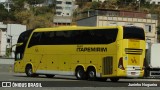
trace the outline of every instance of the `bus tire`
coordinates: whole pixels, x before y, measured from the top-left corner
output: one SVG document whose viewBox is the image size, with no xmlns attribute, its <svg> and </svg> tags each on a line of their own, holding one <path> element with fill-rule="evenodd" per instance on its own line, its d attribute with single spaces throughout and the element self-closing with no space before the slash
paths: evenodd
<svg viewBox="0 0 160 90">
<path fill-rule="evenodd" d="M 89 80 L 93 81 L 97 79 L 96 76 L 96 70 L 94 68 L 90 68 L 87 70 L 87 74 L 88 80 Z"/>
<path fill-rule="evenodd" d="M 25 72 L 28 77 L 34 77 L 38 76 L 38 74 L 34 74 L 33 71 L 32 66 L 31 65 L 27 65 L 25 71 Z"/>
<path fill-rule="evenodd" d="M 111 78 L 109 79 L 113 82 L 118 82 L 119 78 Z"/>
<path fill-rule="evenodd" d="M 85 80 L 86 78 L 86 74 L 83 68 L 82 67 L 78 67 L 75 72 L 76 72 L 75 75 L 78 80 Z"/>
<path fill-rule="evenodd" d="M 56 75 L 51 75 L 47 74 L 46 77 L 48 78 L 52 78 Z"/>
</svg>

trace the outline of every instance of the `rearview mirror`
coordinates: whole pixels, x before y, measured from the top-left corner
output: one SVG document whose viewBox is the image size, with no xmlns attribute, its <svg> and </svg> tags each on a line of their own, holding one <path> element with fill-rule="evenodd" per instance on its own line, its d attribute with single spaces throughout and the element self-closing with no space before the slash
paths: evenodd
<svg viewBox="0 0 160 90">
<path fill-rule="evenodd" d="M 23 43 L 17 43 L 16 45 L 17 47 L 23 45 Z"/>
</svg>

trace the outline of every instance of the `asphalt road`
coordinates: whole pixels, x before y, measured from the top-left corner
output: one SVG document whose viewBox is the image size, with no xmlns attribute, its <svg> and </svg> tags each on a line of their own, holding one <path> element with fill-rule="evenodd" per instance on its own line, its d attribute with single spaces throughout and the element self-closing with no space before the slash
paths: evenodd
<svg viewBox="0 0 160 90">
<path fill-rule="evenodd" d="M 41 75 L 38 77 L 25 77 L 27 76 L 23 73 L 24 74 L 18 73 L 14 73 L 13 70 L 13 64 L 7 63 L 0 63 L 0 86 L 2 86 L 2 81 L 4 82 L 27 83 L 41 83 L 42 88 L 24 88 L 22 89 L 25 90 L 45 90 L 81 90 L 118 90 L 137 90 L 141 89 L 142 90 L 151 90 L 149 89 L 155 90 L 159 90 L 160 88 L 160 79 L 120 79 L 119 82 L 112 82 L 109 80 L 105 81 L 107 82 L 97 81 L 91 81 L 83 80 L 85 81 L 78 80 L 73 76 L 61 76 L 57 75 L 53 78 L 47 78 L 43 75 Z M 21 90 L 22 88 L 17 88 L 16 86 L 13 88 L 0 88 L 0 90 L 16 90 L 20 89 Z M 148 85 L 158 85 L 154 87 L 151 86 L 149 88 Z M 136 85 L 134 86 L 128 86 L 130 85 Z M 140 85 L 142 86 L 139 86 Z"/>
<path fill-rule="evenodd" d="M 13 81 L 24 82 L 22 81 L 27 82 L 34 82 L 34 81 L 50 84 L 50 86 L 57 87 L 78 87 L 76 86 L 81 87 L 118 87 L 116 86 L 121 87 L 128 87 L 129 84 L 139 83 L 140 84 L 144 83 L 148 84 L 152 84 L 154 83 L 158 85 L 156 86 L 160 86 L 160 79 L 121 79 L 117 82 L 112 82 L 109 80 L 105 81 L 107 82 L 96 80 L 98 81 L 92 81 L 82 80 L 78 80 L 73 76 L 62 76 L 58 75 L 53 78 L 47 78 L 43 75 L 41 75 L 37 77 L 28 77 L 24 74 L 11 72 L 1 72 L 0 75 L 0 81 Z"/>
<path fill-rule="evenodd" d="M 53 78 L 46 78 L 45 76 L 41 75 L 42 76 L 31 78 L 33 77 L 26 77 L 26 75 L 24 74 L 16 73 L 16 74 L 13 72 L 1 72 L 0 75 L 0 81 L 6 82 L 12 82 L 19 83 L 17 82 L 24 83 L 41 83 L 41 86 L 44 88 L 24 88 L 22 89 L 25 90 L 29 90 L 27 89 L 36 90 L 76 90 L 74 89 L 79 90 L 118 90 L 135 90 L 139 89 L 144 90 L 151 90 L 149 89 L 155 90 L 159 90 L 160 88 L 160 79 L 120 79 L 120 81 L 118 82 L 110 82 L 109 80 L 105 82 L 97 81 L 86 81 L 76 80 L 76 78 L 72 76 L 56 76 Z M 157 85 L 156 87 L 139 86 L 127 86 L 130 84 L 151 84 L 149 85 L 153 84 L 153 83 Z M 14 88 L 0 88 L 0 90 L 16 90 L 20 89 L 21 90 L 22 88 L 16 88 L 14 85 Z M 0 83 L 1 84 L 2 82 Z"/>
</svg>

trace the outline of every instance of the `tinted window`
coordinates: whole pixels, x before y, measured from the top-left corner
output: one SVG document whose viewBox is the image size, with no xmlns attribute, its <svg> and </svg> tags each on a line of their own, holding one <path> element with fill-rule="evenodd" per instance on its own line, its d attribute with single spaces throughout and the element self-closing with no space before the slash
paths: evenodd
<svg viewBox="0 0 160 90">
<path fill-rule="evenodd" d="M 15 56 L 15 60 L 22 59 L 23 57 L 23 56 L 27 42 L 29 37 L 33 30 L 28 30 L 20 34 L 19 38 L 18 39 L 17 43 L 24 43 L 20 46 L 16 47 Z"/>
<path fill-rule="evenodd" d="M 145 40 L 145 36 L 143 28 L 135 27 L 124 27 L 123 36 L 124 39 L 132 39 Z"/>
<path fill-rule="evenodd" d="M 40 45 L 40 43 L 41 35 L 44 33 L 40 32 L 37 32 L 33 33 L 33 34 L 29 43 L 28 47 L 30 47 L 36 45 Z"/>
<path fill-rule="evenodd" d="M 64 9 L 60 6 L 56 6 L 56 9 Z"/>
<path fill-rule="evenodd" d="M 80 30 L 64 31 L 56 31 L 42 32 L 38 32 L 34 33 L 30 41 L 29 46 L 29 47 L 35 45 L 55 45 L 72 44 L 107 44 L 115 42 L 117 37 L 118 29 L 112 29 L 108 30 L 104 29 L 101 29 L 97 30 Z"/>
<path fill-rule="evenodd" d="M 17 43 L 20 43 L 28 41 L 28 39 L 30 35 L 33 30 L 28 30 L 26 31 L 21 33 L 18 39 Z"/>
</svg>

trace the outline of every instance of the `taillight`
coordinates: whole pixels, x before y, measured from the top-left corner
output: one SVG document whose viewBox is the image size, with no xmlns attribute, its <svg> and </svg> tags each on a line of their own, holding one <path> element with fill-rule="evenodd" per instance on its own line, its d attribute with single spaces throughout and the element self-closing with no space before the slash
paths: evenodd
<svg viewBox="0 0 160 90">
<path fill-rule="evenodd" d="M 125 70 L 124 66 L 123 65 L 123 58 L 122 56 L 119 60 L 118 67 L 119 68 L 123 70 Z"/>
</svg>

